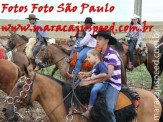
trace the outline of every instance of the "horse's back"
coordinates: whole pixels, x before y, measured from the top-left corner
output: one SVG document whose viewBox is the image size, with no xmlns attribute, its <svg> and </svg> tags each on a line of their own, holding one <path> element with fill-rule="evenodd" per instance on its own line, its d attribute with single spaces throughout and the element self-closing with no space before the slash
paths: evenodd
<svg viewBox="0 0 163 122">
<path fill-rule="evenodd" d="M 133 88 L 140 96 L 140 105 L 137 110 L 138 112 L 138 122 L 159 122 L 159 117 L 160 119 L 162 109 L 161 104 L 157 98 L 156 98 L 152 92 L 142 89 L 138 88 Z"/>
</svg>

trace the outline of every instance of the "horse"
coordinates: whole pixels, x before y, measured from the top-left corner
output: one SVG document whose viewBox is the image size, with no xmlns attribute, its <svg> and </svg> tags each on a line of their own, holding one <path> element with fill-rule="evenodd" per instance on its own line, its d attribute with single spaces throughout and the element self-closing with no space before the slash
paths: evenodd
<svg viewBox="0 0 163 122">
<path fill-rule="evenodd" d="M 22 72 L 20 68 L 15 64 L 7 60 L 1 59 L 0 60 L 0 86 L 1 90 L 2 90 L 9 95 L 15 84 L 16 84 L 17 80 L 19 77 L 20 76 L 22 75 Z"/>
<path fill-rule="evenodd" d="M 32 104 L 33 101 L 38 101 L 41 105 L 46 113 L 46 116 L 37 121 L 45 120 L 44 119 L 48 117 L 49 117 L 50 121 L 53 122 L 60 122 L 69 121 L 76 122 L 84 122 L 88 121 L 85 117 L 81 116 L 80 111 L 84 110 L 83 109 L 81 104 L 77 104 L 74 100 L 70 94 L 71 94 L 71 88 L 72 88 L 70 84 L 63 82 L 49 76 L 45 76 L 45 75 L 34 72 L 31 72 L 26 69 L 25 71 L 26 71 L 25 75 L 20 78 L 6 101 L 6 102 L 2 111 L 6 117 L 9 121 L 14 121 L 18 120 L 17 114 L 17 110 L 23 107 L 27 107 L 27 106 Z M 140 96 L 140 104 L 138 108 L 136 110 L 138 116 L 132 121 L 143 122 L 159 122 L 160 118 L 163 114 L 161 116 L 162 107 L 160 101 L 154 96 L 152 92 L 145 90 L 137 88 L 133 88 Z M 72 114 L 68 114 L 68 109 L 66 109 L 67 105 L 65 105 L 72 102 L 73 100 L 73 107 L 75 111 L 76 112 L 72 112 Z M 103 113 L 104 116 L 107 116 L 106 113 Z M 66 103 L 63 101 L 67 99 Z M 157 109 L 157 111 L 155 114 L 155 109 Z M 102 118 L 99 119 L 102 120 Z"/>
<path fill-rule="evenodd" d="M 26 67 L 30 65 L 30 61 L 27 57 L 26 55 L 21 52 L 12 52 L 11 50 L 12 59 L 9 59 L 16 64 L 16 65 L 20 67 L 23 72 L 23 68 L 25 64 Z M 0 43 L 6 51 L 4 53 L 6 52 L 7 53 L 11 52 L 10 51 L 10 49 L 4 45 L 0 42 Z"/>
<path fill-rule="evenodd" d="M 160 54 L 161 52 L 161 57 L 159 61 L 159 67 L 162 71 L 163 69 L 163 36 L 161 37 L 160 38 L 158 43 L 158 47 Z M 161 73 L 160 72 L 160 74 L 161 74 Z"/>
<path fill-rule="evenodd" d="M 9 29 L 9 31 L 11 35 L 9 36 L 9 40 L 7 44 L 7 45 L 9 48 L 9 50 L 13 50 L 12 51 L 16 49 L 17 49 L 17 52 L 20 52 L 25 54 L 25 52 L 26 46 L 28 42 L 28 38 L 26 36 L 17 34 L 15 31 L 10 31 Z M 33 70 L 36 66 L 35 59 L 29 58 L 30 63 L 33 65 Z M 51 65 L 53 65 L 52 63 Z M 44 68 L 43 66 L 42 68 Z"/>
<path fill-rule="evenodd" d="M 46 63 L 46 60 L 49 59 L 53 60 L 56 66 L 51 75 L 52 77 L 53 75 L 58 68 L 62 74 L 61 73 L 62 78 L 66 80 L 70 79 L 70 81 L 72 81 L 70 77 L 67 73 L 67 68 L 68 70 L 69 64 L 64 59 L 68 58 L 68 53 L 64 51 L 64 49 L 63 48 L 53 44 L 54 45 L 47 45 L 46 41 L 45 43 L 44 41 L 45 45 L 42 49 L 41 49 L 36 57 L 37 62 L 42 63 Z M 148 48 L 149 47 L 148 51 L 148 55 L 146 56 L 142 56 L 140 53 L 139 55 L 135 49 L 134 54 L 134 59 L 138 59 L 134 61 L 136 62 L 135 63 L 134 67 L 137 67 L 144 63 L 146 67 L 152 78 L 152 82 L 151 89 L 153 89 L 156 85 L 154 81 L 155 80 L 154 77 L 155 76 L 154 71 L 155 70 L 154 67 L 155 66 L 153 62 L 152 61 L 157 59 L 154 55 L 154 45 L 149 43 L 147 43 Z M 122 77 L 122 83 L 125 85 L 127 85 L 127 79 L 126 74 L 127 64 L 128 60 L 127 62 L 128 57 L 123 48 L 121 43 L 118 40 L 116 45 L 111 45 L 111 47 L 116 50 L 117 50 L 120 56 L 122 67 L 121 65 Z M 160 75 L 162 71 L 160 68 Z"/>
<path fill-rule="evenodd" d="M 9 36 L 9 40 L 7 44 L 7 45 L 9 48 L 9 50 L 12 50 L 17 49 L 17 52 L 24 52 L 25 50 L 26 45 L 28 41 L 28 38 L 27 37 L 23 35 L 21 36 L 14 31 L 10 31 L 9 29 L 9 31 L 11 35 Z"/>
<path fill-rule="evenodd" d="M 46 55 L 46 60 L 44 60 L 45 62 L 40 61 L 42 60 L 37 60 L 37 62 L 41 62 L 45 64 L 48 64 L 47 60 L 48 61 L 52 64 L 51 65 L 55 64 L 56 66 L 53 70 L 51 74 L 51 76 L 53 76 L 56 70 L 57 72 L 58 68 L 62 74 L 61 73 L 62 78 L 67 80 L 68 81 L 73 81 L 70 79 L 72 79 L 68 73 L 67 75 L 67 69 L 69 66 L 70 65 L 66 63 L 68 62 L 59 61 L 62 59 L 60 58 L 65 59 L 65 58 L 61 56 L 63 55 L 67 57 L 68 57 L 69 54 L 62 48 L 59 49 L 64 51 L 62 52 L 60 51 L 56 47 L 55 49 L 53 48 L 55 50 L 48 49 L 52 51 L 50 52 L 48 50 L 48 54 L 46 51 L 47 57 Z M 134 54 L 134 59 L 136 59 L 135 62 L 134 67 L 137 67 L 143 64 L 145 65 L 148 71 L 149 72 L 152 79 L 152 82 L 151 89 L 154 89 L 157 85 L 154 76 L 156 75 L 154 74 L 155 68 L 154 70 L 155 65 L 153 62 L 154 60 L 158 60 L 157 57 L 154 56 L 154 51 L 155 47 L 153 44 L 147 43 L 148 51 L 148 52 L 147 56 L 142 56 L 140 53 L 139 55 L 135 49 Z M 126 72 L 128 60 L 128 56 L 125 52 L 123 47 L 122 46 L 122 45 L 118 40 L 116 45 L 112 45 L 111 47 L 117 51 L 119 53 L 122 65 L 121 69 L 122 73 L 122 83 L 126 85 L 127 85 L 127 79 Z M 15 46 L 18 48 L 16 49 L 22 51 L 26 48 L 25 47 L 24 43 L 27 41 L 25 36 L 21 36 L 15 33 L 16 32 L 11 32 L 10 40 L 9 43 L 9 47 L 15 48 L 13 47 Z M 52 53 L 59 51 L 59 53 L 57 56 L 58 57 L 53 58 L 54 54 Z M 39 59 L 45 54 L 43 53 L 38 56 L 35 56 Z M 159 69 L 160 75 L 161 75 L 163 68 L 162 68 Z M 34 63 L 36 62 L 32 61 L 31 60 L 32 64 L 36 64 Z M 48 45 L 46 44 L 48 43 L 44 42 L 46 46 Z M 61 65 L 65 64 L 64 65 L 64 66 Z M 46 47 L 41 47 L 44 48 Z M 162 67 L 163 67 L 163 65 L 161 66 Z M 61 71 L 62 69 L 62 73 Z M 52 62 L 54 63 L 51 63 Z"/>
</svg>

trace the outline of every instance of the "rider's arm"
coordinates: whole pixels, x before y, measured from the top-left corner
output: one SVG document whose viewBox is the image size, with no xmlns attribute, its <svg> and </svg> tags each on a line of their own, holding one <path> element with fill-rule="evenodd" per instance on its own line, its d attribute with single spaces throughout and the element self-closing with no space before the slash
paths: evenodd
<svg viewBox="0 0 163 122">
<path fill-rule="evenodd" d="M 90 77 L 90 80 L 93 80 L 106 77 L 108 75 L 106 73 L 103 73 L 93 76 Z"/>
<path fill-rule="evenodd" d="M 110 78 L 111 78 L 112 74 L 114 70 L 114 66 L 112 65 L 108 65 L 108 68 L 107 66 L 109 73 L 104 77 L 93 80 L 88 81 L 90 82 L 81 82 L 80 85 L 82 86 L 86 86 L 92 84 L 99 83 L 105 81 Z"/>
<path fill-rule="evenodd" d="M 80 41 L 79 46 L 80 47 L 81 47 L 87 44 L 91 39 L 92 38 L 93 38 L 91 35 L 91 33 L 87 31 L 85 37 Z"/>
<path fill-rule="evenodd" d="M 138 29 L 140 29 L 138 33 L 138 38 L 137 36 L 138 41 L 137 39 L 137 45 L 139 45 L 142 40 L 142 26 L 140 25 Z"/>
</svg>

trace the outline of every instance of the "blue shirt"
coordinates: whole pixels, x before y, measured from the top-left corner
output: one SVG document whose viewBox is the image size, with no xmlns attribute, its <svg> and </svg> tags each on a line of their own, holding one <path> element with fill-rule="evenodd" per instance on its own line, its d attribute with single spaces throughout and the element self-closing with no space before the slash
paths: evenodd
<svg viewBox="0 0 163 122">
<path fill-rule="evenodd" d="M 38 42 L 40 42 L 40 43 L 44 43 L 42 42 L 42 37 L 44 37 L 46 39 L 46 41 L 48 41 L 48 35 L 46 31 L 45 32 L 43 26 L 39 23 L 37 21 L 34 23 L 34 26 L 37 26 L 35 27 L 36 30 L 35 30 L 35 33 L 36 33 L 36 38 Z M 42 28 L 40 29 L 40 27 Z M 38 28 L 38 29 L 37 29 Z M 42 30 L 41 29 L 42 29 Z"/>
<path fill-rule="evenodd" d="M 108 74 L 108 70 L 106 66 L 103 62 L 100 61 L 97 65 L 94 66 L 92 72 L 92 76 L 93 76 L 104 73 Z"/>
</svg>

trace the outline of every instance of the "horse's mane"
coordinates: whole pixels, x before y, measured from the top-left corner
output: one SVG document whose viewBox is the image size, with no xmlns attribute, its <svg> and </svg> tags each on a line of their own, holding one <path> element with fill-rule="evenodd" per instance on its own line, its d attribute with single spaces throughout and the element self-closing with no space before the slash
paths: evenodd
<svg viewBox="0 0 163 122">
<path fill-rule="evenodd" d="M 119 51 L 124 51 L 122 46 L 120 42 L 117 40 L 117 43 L 115 45 L 116 50 Z"/>
<path fill-rule="evenodd" d="M 160 45 L 163 41 L 163 36 L 161 36 L 161 38 L 159 39 L 159 43 Z"/>
<path fill-rule="evenodd" d="M 69 54 L 65 49 L 64 51 L 63 47 L 57 44 L 50 44 L 52 45 L 59 49 L 63 52 L 69 55 Z"/>
<path fill-rule="evenodd" d="M 107 110 L 106 100 L 106 96 L 105 92 L 101 92 L 100 94 L 99 92 L 95 103 L 91 111 L 91 121 L 94 122 L 105 122 L 109 120 L 109 114 Z M 117 122 L 121 122 L 124 121 L 129 122 L 134 119 L 137 115 L 135 111 L 135 105 L 133 104 L 130 106 L 126 107 L 126 109 L 121 109 L 115 113 L 117 118 Z M 93 85 L 88 85 L 90 86 L 79 87 L 81 86 L 76 87 L 75 91 L 76 95 L 80 102 L 84 105 L 89 103 L 89 99 L 91 90 Z M 66 83 L 55 78 L 47 75 L 41 74 L 42 75 L 49 78 L 55 82 L 59 83 L 62 87 L 62 94 L 63 98 L 67 96 L 72 89 L 71 85 L 68 83 Z M 68 113 L 71 106 L 71 102 L 72 94 L 70 94 L 64 102 L 65 107 L 67 112 Z M 81 107 L 77 101 L 75 97 L 73 97 L 73 101 L 74 105 L 79 109 L 77 110 L 81 110 Z"/>
<path fill-rule="evenodd" d="M 18 34 L 21 38 L 27 42 L 28 42 L 28 38 L 24 35 L 20 35 Z"/>
</svg>

